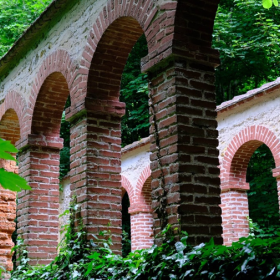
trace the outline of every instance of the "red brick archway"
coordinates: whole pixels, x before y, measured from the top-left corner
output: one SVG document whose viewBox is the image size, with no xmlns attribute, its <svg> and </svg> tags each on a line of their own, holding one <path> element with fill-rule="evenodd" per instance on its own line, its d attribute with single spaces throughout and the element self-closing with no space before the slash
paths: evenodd
<svg viewBox="0 0 280 280">
<path fill-rule="evenodd" d="M 161 199 L 157 199 L 158 195 L 163 193 L 163 187 L 167 192 L 167 211 L 158 212 L 155 216 L 155 233 L 158 233 L 166 222 L 173 224 L 174 228 L 180 226 L 189 233 L 189 242 L 195 244 L 207 241 L 213 236 L 216 243 L 221 243 L 221 229 L 219 186 L 219 173 L 216 147 L 218 146 L 215 116 L 214 69 L 219 61 L 217 52 L 211 49 L 212 29 L 218 2 L 208 1 L 201 3 L 194 1 L 167 2 L 160 6 L 154 1 L 125 0 L 121 1 L 107 1 L 90 31 L 79 71 L 79 86 L 72 99 L 73 103 L 67 114 L 67 119 L 72 122 L 71 138 L 72 158 L 77 158 L 78 153 L 84 155 L 84 160 L 72 162 L 71 188 L 76 192 L 83 208 L 82 213 L 84 222 L 89 233 L 97 233 L 98 229 L 104 229 L 110 220 L 115 220 L 111 223 L 115 252 L 120 251 L 121 230 L 120 226 L 121 186 L 120 165 L 121 139 L 120 122 L 125 106 L 119 102 L 119 94 L 122 72 L 129 53 L 138 38 L 144 33 L 147 39 L 149 54 L 142 61 L 142 70 L 148 72 L 150 80 L 151 111 L 154 115 L 151 128 L 152 138 L 151 150 L 153 154 L 151 167 L 152 173 L 152 190 L 155 200 L 153 204 L 156 209 L 165 209 L 157 205 Z M 190 202 L 189 197 L 197 197 Z"/>
<path fill-rule="evenodd" d="M 274 157 L 276 168 L 280 166 L 280 140 L 276 137 L 274 133 L 264 126 L 252 126 L 244 129 L 233 138 L 226 150 L 221 165 L 221 176 L 222 203 L 223 231 L 224 243 L 228 245 L 233 241 L 237 241 L 241 237 L 248 235 L 249 231 L 248 222 L 245 216 L 249 216 L 247 193 L 245 192 L 249 189 L 249 185 L 246 181 L 247 168 L 251 157 L 256 149 L 265 143 L 270 149 Z M 275 173 L 274 177 L 278 177 Z"/>
<path fill-rule="evenodd" d="M 45 264 L 51 262 L 55 256 L 57 251 L 59 226 L 58 213 L 59 215 L 59 175 L 60 149 L 63 148 L 63 139 L 60 138 L 60 127 L 63 110 L 68 96 L 72 96 L 75 89 L 74 82 L 76 75 L 76 66 L 71 60 L 66 51 L 56 51 L 46 58 L 41 67 L 34 82 L 29 102 L 29 106 L 28 113 L 30 113 L 27 124 L 27 134 L 21 136 L 21 141 L 18 146 L 20 148 L 19 157 L 19 173 L 28 180 L 29 184 L 33 190 L 29 192 L 21 192 L 18 197 L 18 204 L 19 209 L 24 208 L 22 211 L 18 211 L 19 228 L 18 232 L 24 239 L 27 246 L 28 256 L 32 265 L 39 264 Z"/>
<path fill-rule="evenodd" d="M 48 92 L 54 94 L 52 96 L 48 96 L 44 102 L 52 104 L 56 107 L 60 105 L 55 103 L 60 101 L 59 98 L 61 96 L 56 96 L 55 94 L 65 90 L 66 86 L 67 88 L 68 96 L 70 93 L 71 101 L 73 97 L 76 90 L 77 77 L 78 73 L 78 64 L 70 58 L 69 54 L 64 50 L 57 50 L 49 55 L 43 62 L 33 83 L 31 94 L 29 98 L 28 106 L 28 110 L 27 114 L 29 115 L 27 126 L 28 127 L 27 134 L 32 133 L 32 124 L 34 117 L 37 122 L 37 118 L 33 116 L 36 104 L 38 108 L 38 98 L 39 94 L 44 88 L 48 84 L 49 88 Z M 46 109 L 53 109 L 52 107 Z M 26 137 L 26 134 L 22 135 Z"/>
<path fill-rule="evenodd" d="M 121 139 L 120 122 L 126 106 L 119 101 L 119 96 L 122 73 L 128 56 L 132 48 L 140 36 L 145 33 L 147 39 L 149 52 L 156 55 L 159 47 L 163 47 L 164 44 L 172 41 L 172 36 L 165 36 L 165 28 L 171 35 L 173 27 L 176 4 L 157 7 L 153 1 L 126 0 L 121 2 L 113 1 L 107 1 L 97 19 L 90 33 L 81 64 L 80 74 L 83 80 L 76 94 L 68 116 L 72 122 L 75 122 L 75 113 L 82 108 L 87 112 L 85 120 L 72 126 L 72 135 L 79 135 L 83 127 L 87 126 L 87 145 L 88 161 L 85 168 L 86 175 L 76 176 L 71 179 L 72 188 L 83 195 L 83 200 L 87 200 L 85 209 L 92 209 L 91 214 L 86 210 L 82 211 L 84 222 L 89 233 L 97 233 L 96 223 L 104 226 L 111 220 L 116 221 L 111 224 L 113 235 L 114 247 L 116 251 L 120 251 L 120 244 L 121 222 L 119 212 L 121 204 L 121 194 L 116 196 L 116 192 L 120 191 L 121 178 L 120 173 Z M 152 22 L 158 10 L 162 12 L 157 21 Z M 162 36 L 156 36 L 162 26 Z M 75 151 L 75 143 L 71 142 L 71 145 Z M 102 205 L 112 205 L 105 209 Z M 88 181 L 82 179 L 91 177 Z M 73 169 L 73 174 L 78 172 Z M 97 199 L 91 198 L 97 195 Z"/>
<path fill-rule="evenodd" d="M 72 105 L 67 115 L 72 124 L 71 147 L 71 188 L 77 195 L 82 208 L 83 221 L 90 233 L 105 229 L 110 220 L 115 252 L 120 251 L 121 238 L 120 215 L 121 194 L 120 157 L 120 120 L 124 112 L 124 105 L 118 101 L 120 80 L 125 61 L 130 50 L 138 37 L 144 32 L 148 42 L 149 54 L 142 61 L 142 70 L 148 73 L 150 90 L 151 136 L 151 182 L 153 197 L 153 208 L 165 210 L 159 211 L 154 215 L 154 233 L 158 233 L 166 222 L 189 232 L 189 243 L 194 244 L 208 241 L 213 237 L 216 243 L 221 243 L 220 197 L 217 142 L 214 83 L 214 68 L 219 63 L 217 52 L 211 49 L 212 33 L 218 0 L 155 1 L 151 0 L 96 0 L 96 7 L 102 9 L 89 33 L 80 64 L 75 64 L 65 50 L 57 50 L 45 59 L 33 83 L 26 113 L 20 142 L 17 147 L 21 148 L 20 161 L 21 174 L 29 179 L 34 189 L 33 193 L 25 192 L 27 203 L 22 203 L 26 209 L 20 213 L 24 216 L 20 232 L 32 247 L 31 264 L 46 263 L 55 255 L 57 223 L 45 219 L 56 216 L 56 205 L 51 204 L 50 197 L 57 197 L 57 175 L 58 151 L 63 145 L 58 137 L 56 118 L 51 126 L 45 124 L 40 118 L 40 110 L 45 107 L 36 102 L 50 102 L 39 97 L 41 89 L 55 80 L 64 77 L 71 96 Z M 54 8 L 59 13 L 65 6 L 55 2 L 38 20 L 12 49 L 9 57 L 19 57 L 27 65 L 21 52 L 15 56 L 19 42 L 32 41 L 32 33 L 43 41 L 37 46 L 43 56 L 48 49 L 44 41 L 47 37 L 52 42 L 54 32 L 48 32 L 48 37 L 39 35 L 39 26 L 45 26 L 51 17 Z M 56 36 L 57 44 L 52 45 L 52 50 L 60 44 L 67 48 L 63 38 Z M 81 54 L 80 50 L 71 54 L 77 57 Z M 65 16 L 60 20 L 64 22 L 70 18 Z M 43 237 L 43 244 L 37 241 Z M 42 234 L 41 228 L 48 234 Z"/>
</svg>

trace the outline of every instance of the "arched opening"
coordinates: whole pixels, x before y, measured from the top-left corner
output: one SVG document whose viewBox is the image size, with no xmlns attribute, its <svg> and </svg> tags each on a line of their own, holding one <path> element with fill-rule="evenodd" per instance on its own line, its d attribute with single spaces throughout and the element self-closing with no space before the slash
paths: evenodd
<svg viewBox="0 0 280 280">
<path fill-rule="evenodd" d="M 276 179 L 272 175 L 272 171 L 275 167 L 275 162 L 272 154 L 269 148 L 264 144 L 263 144 L 254 152 L 252 156 L 248 165 L 247 172 L 247 181 L 250 185 L 250 189 L 248 192 L 249 212 L 249 216 L 252 221 L 258 224 L 255 228 L 255 234 L 274 234 L 277 228 L 279 231 L 279 208 L 277 187 L 277 183 Z"/>
<path fill-rule="evenodd" d="M 123 72 L 128 56 L 136 42 L 143 33 L 142 28 L 136 20 L 130 17 L 121 17 L 113 22 L 107 29 L 99 42 L 93 58 L 91 64 L 88 81 L 88 97 L 96 99 L 115 100 L 119 100 L 121 81 Z"/>
<path fill-rule="evenodd" d="M 126 112 L 121 121 L 121 129 L 122 147 L 149 136 L 149 126 L 150 128 L 149 119 L 148 94 L 148 84 L 147 75 L 141 73 L 141 58 L 146 56 L 148 53 L 147 42 L 144 34 L 138 40 L 132 49 L 127 60 L 122 76 L 120 101 L 125 102 L 126 106 Z"/>
<path fill-rule="evenodd" d="M 258 140 L 252 140 L 246 142 L 240 146 L 233 156 L 228 171 L 224 171 L 228 177 L 227 186 L 222 188 L 221 200 L 223 233 L 224 244 L 229 246 L 232 242 L 237 241 L 242 237 L 249 235 L 249 224 L 247 218 L 249 215 L 247 191 L 249 190 L 249 185 L 246 181 L 247 168 L 251 157 L 253 154 L 263 143 Z"/>
<path fill-rule="evenodd" d="M 130 204 L 129 197 L 127 192 L 126 191 L 123 195 L 122 202 L 122 256 L 125 257 L 131 252 L 131 228 L 130 215 L 128 210 L 130 206 Z"/>
<path fill-rule="evenodd" d="M 11 271 L 13 268 L 12 257 L 11 250 L 16 242 L 17 235 L 16 226 L 16 193 L 11 191 L 3 189 L 0 185 L 0 202 L 1 206 L 0 211 L 0 234 L 1 238 L 0 247 L 0 254 L 1 264 L 7 271 Z M 10 142 L 14 145 L 20 138 L 20 128 L 19 121 L 18 117 L 16 113 L 13 109 L 8 109 L 5 113 L 0 122 L 0 138 Z M 15 161 L 5 160 L 0 160 L 0 168 L 4 168 L 8 171 L 18 173 L 18 168 Z"/>
<path fill-rule="evenodd" d="M 275 218 L 278 205 L 277 203 L 277 188 L 275 185 L 275 180 L 271 175 L 271 169 L 274 164 L 274 160 L 278 161 L 277 145 L 274 144 L 276 139 L 271 131 L 264 127 L 257 127 L 253 126 L 247 128 L 236 135 L 227 149 L 221 169 L 222 181 L 222 193 L 221 197 L 222 201 L 221 208 L 222 208 L 223 230 L 224 244 L 229 245 L 234 241 L 249 234 L 249 223 L 247 218 L 258 214 L 259 210 L 257 201 L 265 197 L 258 196 L 256 191 L 267 193 L 267 188 L 266 190 L 259 184 L 260 178 L 266 186 L 267 183 L 270 188 L 274 189 L 271 193 L 271 198 L 274 202 L 274 208 Z M 250 203 L 250 208 L 251 212 L 249 215 L 249 209 L 247 192 L 253 199 Z M 268 166 L 261 166 L 263 162 Z M 252 190 L 248 182 L 251 182 Z M 263 213 L 264 217 L 267 214 Z M 264 210 L 266 206 L 263 205 Z M 265 142 L 268 146 L 264 145 Z"/>
<path fill-rule="evenodd" d="M 0 138 L 5 139 L 3 140 L 11 141 L 11 142 L 14 146 L 15 144 L 20 138 L 20 128 L 19 121 L 18 117 L 16 113 L 13 109 L 8 109 L 5 113 L 1 120 L 0 125 Z"/>
<path fill-rule="evenodd" d="M 38 96 L 36 102 L 33 114 L 32 121 L 31 133 L 33 134 L 42 135 L 46 136 L 59 137 L 61 123 L 62 113 L 69 95 L 69 91 L 67 83 L 65 78 L 62 74 L 58 72 L 54 72 L 47 77 L 43 84 L 41 88 Z"/>
<path fill-rule="evenodd" d="M 45 79 L 41 87 L 35 102 L 32 119 L 31 133 L 28 137 L 28 149 L 21 151 L 19 161 L 21 165 L 21 170 L 25 172 L 24 176 L 29 175 L 28 178 L 32 191 L 22 194 L 19 200 L 20 207 L 27 207 L 26 211 L 19 211 L 18 220 L 23 224 L 26 220 L 30 221 L 25 227 L 21 226 L 21 232 L 20 233 L 26 242 L 31 265 L 44 264 L 51 262 L 56 255 L 60 229 L 59 220 L 59 204 L 60 152 L 63 148 L 63 140 L 60 136 L 61 121 L 66 102 L 69 95 L 68 85 L 65 77 L 59 72 L 54 72 Z M 33 241 L 26 237 L 30 233 L 36 233 Z M 28 205 L 23 204 L 28 200 Z M 32 245 L 35 241 L 36 247 Z"/>
<path fill-rule="evenodd" d="M 133 93 L 135 94 L 138 89 L 136 85 L 130 92 L 131 96 L 123 95 L 120 99 L 121 86 L 123 86 L 123 90 L 129 88 L 131 79 L 139 79 L 143 84 L 144 76 L 140 74 L 140 56 L 137 62 L 138 66 L 137 71 L 131 71 L 130 64 L 125 64 L 134 45 L 135 49 L 131 54 L 133 64 L 136 61 L 135 56 L 139 56 L 142 54 L 137 53 L 137 41 L 144 32 L 137 21 L 130 17 L 121 17 L 113 22 L 106 30 L 98 44 L 92 60 L 89 72 L 88 85 L 88 90 L 86 102 L 88 113 L 87 121 L 88 131 L 88 148 L 87 153 L 90 154 L 88 165 L 91 180 L 89 182 L 87 186 L 87 194 L 88 198 L 87 207 L 91 211 L 86 220 L 88 231 L 96 234 L 98 229 L 105 228 L 105 223 L 114 220 L 114 223 L 110 223 L 111 231 L 115 233 L 112 237 L 115 250 L 120 252 L 120 244 L 121 246 L 120 234 L 122 230 L 120 226 L 122 224 L 120 212 L 122 202 L 120 182 L 121 178 L 120 174 L 121 170 L 121 130 L 126 131 L 124 138 L 124 144 L 128 144 L 132 141 L 139 140 L 139 134 L 134 131 L 129 130 L 128 122 L 131 122 L 131 112 L 135 109 L 138 102 L 137 98 L 133 99 Z M 128 106 L 130 114 L 124 117 L 126 121 L 121 129 L 121 118 L 125 112 L 123 103 L 118 100 L 129 102 Z M 141 37 L 140 41 L 145 43 L 145 38 Z M 146 110 L 146 116 L 148 120 L 148 110 Z M 125 75 L 122 75 L 126 66 Z M 148 104 L 147 94 L 145 95 Z M 136 123 L 132 123 L 131 127 Z"/>
</svg>

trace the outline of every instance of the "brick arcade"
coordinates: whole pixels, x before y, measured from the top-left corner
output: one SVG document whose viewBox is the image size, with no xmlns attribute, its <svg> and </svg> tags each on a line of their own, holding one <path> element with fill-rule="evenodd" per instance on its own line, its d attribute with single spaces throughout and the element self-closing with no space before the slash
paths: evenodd
<svg viewBox="0 0 280 280">
<path fill-rule="evenodd" d="M 121 252 L 121 213 L 122 185 L 135 201 L 130 210 L 133 230 L 138 230 L 137 221 L 145 219 L 150 227 L 147 236 L 156 235 L 161 229 L 163 218 L 174 227 L 178 226 L 189 233 L 189 241 L 194 244 L 206 241 L 213 237 L 217 244 L 222 244 L 222 228 L 217 130 L 214 78 L 214 69 L 219 63 L 219 55 L 211 46 L 214 19 L 219 1 L 207 0 L 180 0 L 176 1 L 158 0 L 55 0 L 0 61 L 0 136 L 15 143 L 18 149 L 18 173 L 28 181 L 33 190 L 18 194 L 18 233 L 24 238 L 31 264 L 47 264 L 55 257 L 59 230 L 59 153 L 64 141 L 59 137 L 60 123 L 65 102 L 70 94 L 71 106 L 66 112 L 66 118 L 71 124 L 71 158 L 70 185 L 71 193 L 77 195 L 84 224 L 89 234 L 104 228 L 111 220 L 110 229 L 113 234 L 114 252 Z M 125 110 L 125 105 L 119 101 L 121 75 L 129 53 L 137 40 L 143 33 L 147 37 L 148 55 L 141 60 L 142 71 L 148 73 L 150 94 L 150 169 L 145 169 L 134 189 L 129 186 L 129 181 L 121 172 L 121 137 L 120 122 Z M 12 246 L 9 238 L 14 226 L 15 208 L 14 194 L 1 190 L 0 241 L 0 258 L 8 269 L 12 268 L 9 251 Z M 154 242 L 143 236 L 142 242 L 148 246 Z M 151 210 L 158 208 L 163 211 L 156 213 Z M 135 239 L 134 248 L 141 246 Z"/>
</svg>

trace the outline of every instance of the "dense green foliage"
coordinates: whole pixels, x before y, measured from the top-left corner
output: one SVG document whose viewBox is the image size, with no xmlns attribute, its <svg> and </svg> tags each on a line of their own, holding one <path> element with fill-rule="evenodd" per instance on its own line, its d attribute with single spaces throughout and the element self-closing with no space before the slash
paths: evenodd
<svg viewBox="0 0 280 280">
<path fill-rule="evenodd" d="M 126 192 L 123 197 L 122 202 L 122 244 L 122 256 L 126 257 L 131 251 L 131 224 L 130 215 L 128 211 L 128 209 L 130 206 L 129 196 L 128 196 L 127 192 Z"/>
<path fill-rule="evenodd" d="M 228 247 L 221 245 L 215 245 L 213 241 L 194 247 L 187 244 L 188 236 L 183 231 L 180 241 L 176 241 L 169 226 L 161 233 L 164 241 L 162 245 L 143 250 L 138 250 L 129 254 L 126 258 L 113 254 L 110 248 L 112 244 L 109 232 L 100 233 L 103 239 L 93 236 L 97 242 L 87 241 L 86 234 L 80 219 L 78 231 L 74 232 L 74 221 L 78 207 L 72 204 L 70 210 L 70 223 L 66 228 L 65 236 L 60 248 L 58 255 L 51 264 L 39 267 L 32 267 L 28 265 L 27 253 L 21 240 L 16 249 L 19 254 L 19 266 L 13 271 L 11 279 L 16 280 L 91 280 L 106 280 L 110 279 L 121 280 L 151 280 L 208 279 L 251 279 L 273 279 L 280 278 L 280 235 L 270 239 L 263 239 L 251 237 L 242 239 Z"/>
<path fill-rule="evenodd" d="M 52 0 L 42 0 L 38 1 L 34 0 L 0 0 L 0 57 L 4 55 L 9 49 L 13 44 L 44 10 L 48 4 L 52 2 Z"/>
<path fill-rule="evenodd" d="M 272 175 L 272 169 L 275 168 L 275 164 L 273 156 L 270 150 L 266 145 L 262 145 L 261 147 L 256 150 L 251 159 L 248 166 L 247 173 L 247 180 L 250 184 L 250 190 L 248 191 L 248 195 L 250 218 L 259 225 L 262 230 L 266 229 L 269 231 L 274 232 L 276 227 L 280 228 L 279 217 L 279 210 L 278 199 L 277 184 L 276 180 Z"/>
<path fill-rule="evenodd" d="M 62 116 L 60 133 L 60 137 L 64 139 L 64 144 L 63 148 L 60 152 L 60 176 L 61 180 L 65 175 L 67 175 L 70 170 L 70 123 L 65 120 L 65 111 L 64 111 Z"/>
<path fill-rule="evenodd" d="M 140 140 L 141 138 L 149 136 L 149 121 L 148 98 L 148 88 L 147 75 L 141 74 L 140 63 L 141 58 L 148 54 L 146 38 L 143 34 L 136 43 L 129 55 L 122 77 L 121 86 L 121 95 L 120 100 L 126 103 L 126 113 L 123 117 L 121 126 L 122 132 L 122 147 L 136 141 Z"/>
<path fill-rule="evenodd" d="M 221 62 L 220 66 L 216 69 L 216 80 L 217 102 L 218 104 L 235 96 L 257 87 L 276 78 L 280 75 L 280 50 L 279 45 L 280 39 L 280 7 L 273 7 L 268 10 L 264 9 L 259 1 L 251 0 L 221 0 L 215 22 L 213 37 L 213 48 L 218 49 L 220 53 Z"/>
</svg>

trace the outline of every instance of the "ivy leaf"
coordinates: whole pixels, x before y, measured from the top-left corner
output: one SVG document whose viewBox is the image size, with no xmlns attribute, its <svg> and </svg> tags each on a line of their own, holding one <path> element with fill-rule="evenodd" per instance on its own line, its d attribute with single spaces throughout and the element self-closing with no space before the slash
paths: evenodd
<svg viewBox="0 0 280 280">
<path fill-rule="evenodd" d="M 278 1 L 277 0 L 273 0 L 274 5 L 277 7 L 278 5 Z"/>
<path fill-rule="evenodd" d="M 7 171 L 2 168 L 0 170 L 0 184 L 4 189 L 8 189 L 13 191 L 30 190 L 31 190 L 31 187 L 27 184 L 26 180 L 22 178 L 18 175 L 14 173 L 10 172 Z"/>
<path fill-rule="evenodd" d="M 272 4 L 272 0 L 262 0 L 263 7 L 267 9 L 271 8 Z"/>
<path fill-rule="evenodd" d="M 0 138 L 0 158 L 7 160 L 17 161 L 15 159 L 10 153 L 17 153 L 18 151 L 11 143 L 10 141 L 6 141 Z"/>
</svg>

